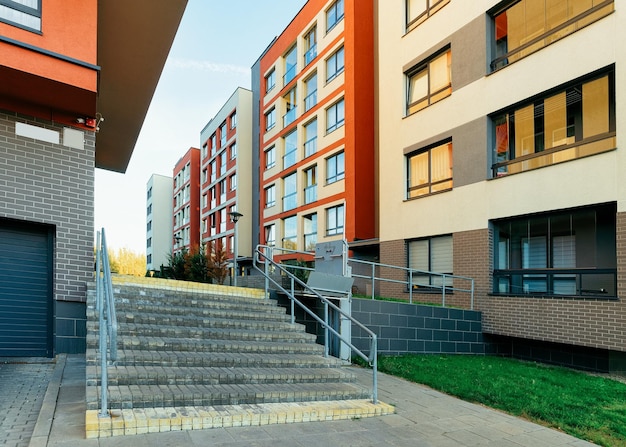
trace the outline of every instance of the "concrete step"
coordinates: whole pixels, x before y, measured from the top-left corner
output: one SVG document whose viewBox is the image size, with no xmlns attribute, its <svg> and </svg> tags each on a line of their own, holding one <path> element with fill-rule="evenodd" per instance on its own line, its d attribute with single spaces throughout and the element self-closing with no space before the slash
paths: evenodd
<svg viewBox="0 0 626 447">
<path fill-rule="evenodd" d="M 190 327 L 184 326 L 141 324 L 125 323 L 118 326 L 118 338 L 123 344 L 125 339 L 130 339 L 129 343 L 133 343 L 135 338 L 139 337 L 148 338 L 182 339 L 203 340 L 262 341 L 269 341 L 291 343 L 315 343 L 316 339 L 315 335 L 306 333 L 302 330 L 295 331 L 265 330 L 258 329 L 216 328 Z"/>
<path fill-rule="evenodd" d="M 275 318 L 274 313 L 268 316 L 256 313 L 256 319 L 251 312 L 247 313 L 246 318 L 241 318 L 241 313 L 229 312 L 223 312 L 217 316 L 210 312 L 205 314 L 191 313 L 188 309 L 186 314 L 177 314 L 131 311 L 117 311 L 117 320 L 120 326 L 127 324 L 138 324 L 168 326 L 226 329 L 259 330 L 276 330 L 296 332 L 306 330 L 302 324 L 291 324 L 289 318 L 281 318 Z M 97 330 L 99 322 L 93 319 L 88 322 L 88 330 Z"/>
<path fill-rule="evenodd" d="M 202 385 L 296 383 L 335 383 L 339 382 L 352 383 L 356 381 L 356 375 L 351 372 L 351 368 L 337 367 L 320 368 L 242 367 L 238 368 L 226 367 L 185 367 L 139 366 L 117 366 L 108 367 L 108 380 L 110 385 L 118 386 L 125 385 Z M 100 385 L 99 367 L 89 365 L 86 370 L 87 383 L 89 386 Z"/>
<path fill-rule="evenodd" d="M 370 390 L 365 389 L 355 383 L 269 383 L 271 384 L 201 385 L 145 385 L 109 386 L 109 403 L 111 409 L 123 409 L 165 407 L 259 404 L 282 402 L 297 402 L 320 401 L 352 399 L 364 399 L 370 397 Z M 90 385 L 87 389 L 87 410 L 96 410 L 99 406 L 98 401 L 100 393 L 99 387 Z"/>
<path fill-rule="evenodd" d="M 264 353 L 246 353 L 225 351 L 221 352 L 189 352 L 151 351 L 128 349 L 119 349 L 118 354 L 118 360 L 114 363 L 119 366 L 135 366 L 192 367 L 205 367 L 248 368 L 252 367 L 263 368 L 320 368 L 337 367 L 343 364 L 340 360 L 331 356 L 327 357 L 320 355 L 283 353 L 268 355 Z M 87 349 L 86 358 L 88 365 L 100 365 L 99 354 L 96 349 Z"/>
</svg>

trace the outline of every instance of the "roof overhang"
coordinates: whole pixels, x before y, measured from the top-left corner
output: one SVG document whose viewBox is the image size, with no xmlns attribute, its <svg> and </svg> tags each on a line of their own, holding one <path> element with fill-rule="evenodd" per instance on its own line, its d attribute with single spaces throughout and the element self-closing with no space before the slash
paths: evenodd
<svg viewBox="0 0 626 447">
<path fill-rule="evenodd" d="M 96 139 L 96 167 L 125 173 L 162 71 L 187 4 L 187 0 L 99 0 L 98 5 L 98 64 L 101 68 L 98 88 L 97 111 L 105 120 L 100 126 Z"/>
</svg>

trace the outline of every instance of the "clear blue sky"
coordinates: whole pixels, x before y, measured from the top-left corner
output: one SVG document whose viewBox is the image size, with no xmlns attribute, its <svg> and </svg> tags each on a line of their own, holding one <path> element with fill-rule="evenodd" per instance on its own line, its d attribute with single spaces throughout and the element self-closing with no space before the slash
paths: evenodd
<svg viewBox="0 0 626 447">
<path fill-rule="evenodd" d="M 274 37 L 280 34 L 306 2 L 305 0 L 234 0 L 230 1 L 212 0 L 190 0 L 153 99 L 126 174 L 119 174 L 97 169 L 95 183 L 95 229 L 105 228 L 109 247 L 114 248 L 128 248 L 138 252 L 145 252 L 146 214 L 146 184 L 153 173 L 171 176 L 174 165 L 189 147 L 199 147 L 200 132 L 204 126 L 217 112 L 238 86 L 250 88 L 250 68 Z"/>
</svg>

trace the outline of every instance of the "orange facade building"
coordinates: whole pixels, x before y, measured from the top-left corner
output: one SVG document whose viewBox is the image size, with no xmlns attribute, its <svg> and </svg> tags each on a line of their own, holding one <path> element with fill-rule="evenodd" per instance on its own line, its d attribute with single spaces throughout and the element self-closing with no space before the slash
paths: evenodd
<svg viewBox="0 0 626 447">
<path fill-rule="evenodd" d="M 356 0 L 309 0 L 286 28 L 267 49 L 253 69 L 260 79 L 253 79 L 253 90 L 258 101 L 260 198 L 259 203 L 260 243 L 288 249 L 313 251 L 317 242 L 345 239 L 350 243 L 375 240 L 377 233 L 374 108 L 375 87 L 374 56 L 374 17 L 373 2 L 360 2 Z"/>
</svg>

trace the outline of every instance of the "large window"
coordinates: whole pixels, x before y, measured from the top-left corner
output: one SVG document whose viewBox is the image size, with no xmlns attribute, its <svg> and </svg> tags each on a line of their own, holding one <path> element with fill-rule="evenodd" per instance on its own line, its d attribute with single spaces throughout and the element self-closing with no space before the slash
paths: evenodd
<svg viewBox="0 0 626 447">
<path fill-rule="evenodd" d="M 451 50 L 448 49 L 415 66 L 406 72 L 407 84 L 407 88 L 406 111 L 407 115 L 414 113 L 450 95 L 452 91 L 451 82 Z"/>
<path fill-rule="evenodd" d="M 333 28 L 343 19 L 344 15 L 344 0 L 336 0 L 326 12 L 326 28 L 327 32 Z"/>
<path fill-rule="evenodd" d="M 448 4 L 450 0 L 406 0 L 406 24 L 407 32 L 418 26 L 420 24 L 433 14 L 441 9 L 444 5 Z"/>
<path fill-rule="evenodd" d="M 285 113 L 283 116 L 283 127 L 285 127 L 292 123 L 296 119 L 297 105 L 297 88 L 294 86 L 283 98 L 285 106 Z"/>
<path fill-rule="evenodd" d="M 297 161 L 297 131 L 295 130 L 284 136 L 284 144 L 285 152 L 283 158 L 283 169 L 286 169 L 294 165 Z"/>
<path fill-rule="evenodd" d="M 609 297 L 616 297 L 616 205 L 612 203 L 577 209 L 493 221 L 494 237 L 494 293 L 516 295 L 530 294 Z"/>
<path fill-rule="evenodd" d="M 289 82 L 295 78 L 297 69 L 297 46 L 294 45 L 287 53 L 284 58 L 285 68 L 285 73 L 283 77 L 283 85 L 286 86 Z"/>
<path fill-rule="evenodd" d="M 343 234 L 344 230 L 344 204 L 336 206 L 326 209 L 326 234 L 327 236 Z"/>
<path fill-rule="evenodd" d="M 614 8 L 613 0 L 522 0 L 506 3 L 506 7 L 494 10 L 491 14 L 493 21 L 493 37 L 491 69 L 496 70 L 539 50 L 549 44 L 566 36 L 612 12 Z"/>
<path fill-rule="evenodd" d="M 317 30 L 315 25 L 309 31 L 304 37 L 305 48 L 304 61 L 304 65 L 306 66 L 313 61 L 317 55 Z"/>
<path fill-rule="evenodd" d="M 494 177 L 530 170 L 595 154 L 614 149 L 616 145 L 615 100 L 615 80 L 614 71 L 598 76 L 575 82 L 557 90 L 492 116 L 494 145 L 492 170 Z"/>
<path fill-rule="evenodd" d="M 326 161 L 326 183 L 330 184 L 338 181 L 344 179 L 345 175 L 345 156 L 343 151 L 330 157 Z"/>
<path fill-rule="evenodd" d="M 453 160 L 452 147 L 452 142 L 448 140 L 407 155 L 407 198 L 410 199 L 420 197 L 426 195 L 449 190 L 453 188 L 452 169 Z"/>
<path fill-rule="evenodd" d="M 317 243 L 317 215 L 318 214 L 314 213 L 309 215 L 305 215 L 303 219 L 304 227 L 304 241 L 305 251 L 314 251 Z"/>
<path fill-rule="evenodd" d="M 304 190 L 305 200 L 305 204 L 309 204 L 315 202 L 317 199 L 317 166 L 315 165 L 310 168 L 304 170 L 304 181 L 305 185 Z"/>
<path fill-rule="evenodd" d="M 317 118 L 304 126 L 304 135 L 305 139 L 304 148 L 305 158 L 310 156 L 317 152 Z"/>
<path fill-rule="evenodd" d="M 445 277 L 445 282 L 442 274 L 449 275 L 453 275 L 453 237 L 450 235 L 420 239 L 407 242 L 408 260 L 408 268 L 411 269 L 410 276 L 411 283 L 414 289 L 440 287 L 444 285 L 451 287 L 453 284 L 453 278 L 449 277 Z"/>
<path fill-rule="evenodd" d="M 304 110 L 305 112 L 309 110 L 317 104 L 317 73 L 315 73 L 305 81 L 305 87 L 306 91 L 305 92 L 306 96 L 304 100 Z"/>
<path fill-rule="evenodd" d="M 327 132 L 329 133 L 335 130 L 344 125 L 345 121 L 345 103 L 343 97 L 341 100 L 331 106 L 326 110 L 327 126 Z"/>
<path fill-rule="evenodd" d="M 41 0 L 0 0 L 0 21 L 12 24 L 18 26 L 18 27 L 36 31 L 41 31 Z"/>
<path fill-rule="evenodd" d="M 297 250 L 297 216 L 293 216 L 283 219 L 283 248 L 293 250 Z"/>
<path fill-rule="evenodd" d="M 344 53 L 344 47 L 342 47 L 328 58 L 326 62 L 326 66 L 327 82 L 329 82 L 340 74 L 344 71 L 345 62 Z"/>
<path fill-rule="evenodd" d="M 220 147 L 222 148 L 226 145 L 227 137 L 227 126 L 225 121 L 220 127 Z"/>
<path fill-rule="evenodd" d="M 295 173 L 289 175 L 283 179 L 283 211 L 288 211 L 293 209 L 297 207 L 297 177 Z"/>
</svg>

